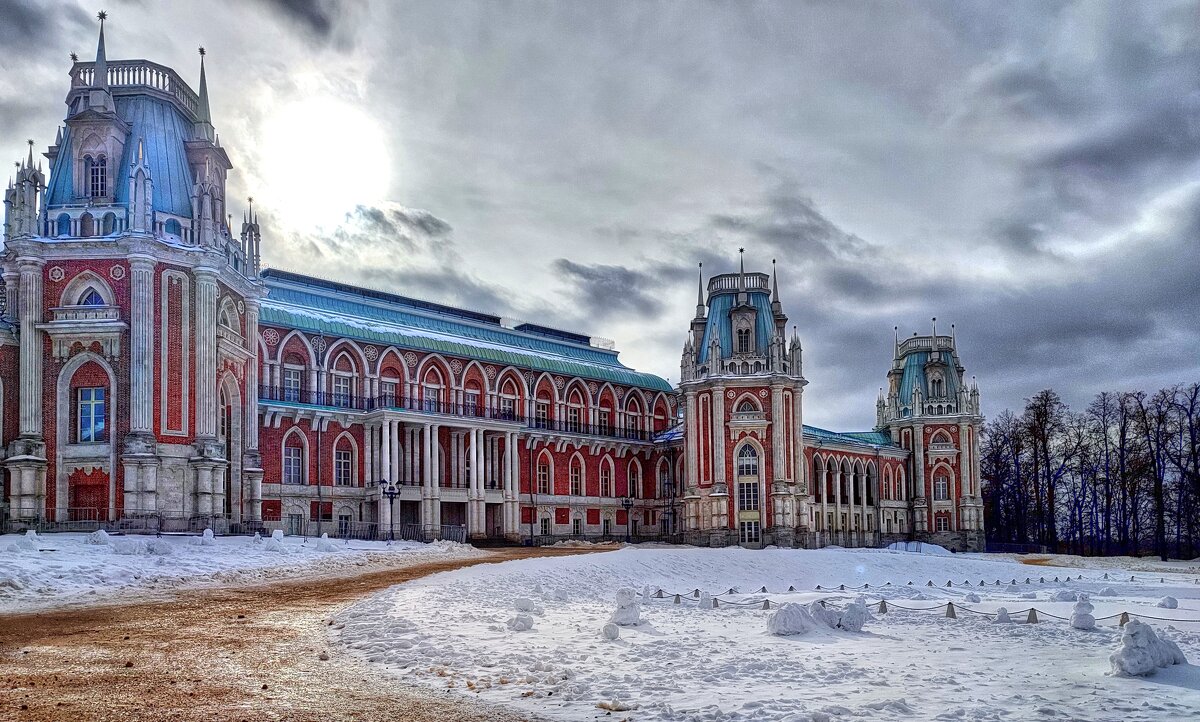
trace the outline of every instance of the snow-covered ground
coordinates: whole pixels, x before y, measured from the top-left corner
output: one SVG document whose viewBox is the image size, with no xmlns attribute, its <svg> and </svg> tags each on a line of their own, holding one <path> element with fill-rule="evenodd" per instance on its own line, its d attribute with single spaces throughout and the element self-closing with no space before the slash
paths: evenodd
<svg viewBox="0 0 1200 722">
<path fill-rule="evenodd" d="M 1177 664 L 1142 679 L 1112 676 L 1109 658 L 1122 637 L 1114 615 L 1126 610 L 1178 644 L 1191 663 L 1200 662 L 1200 623 L 1149 619 L 1200 620 L 1200 583 L 1180 572 L 1131 573 L 1105 562 L 1102 569 L 1029 566 L 1001 556 L 920 554 L 880 550 L 746 550 L 657 547 L 482 565 L 429 577 L 379 593 L 343 611 L 331 632 L 356 654 L 401 676 L 559 720 L 892 720 L 1178 720 L 1200 718 L 1200 667 Z M 843 608 L 862 593 L 874 616 L 859 633 L 825 627 L 795 636 L 770 635 L 762 602 L 826 602 L 831 609 Z M 620 627 L 617 640 L 610 622 L 622 586 L 637 590 L 641 624 Z M 1098 627 L 1092 631 L 1075 629 L 1065 620 L 1073 611 L 1072 592 L 1090 594 Z M 1041 622 L 1002 624 L 967 610 L 1023 612 L 1032 605 L 1041 613 Z M 703 609 L 693 592 L 717 595 L 718 608 Z M 1178 600 L 1176 609 L 1156 606 L 1166 595 Z M 955 603 L 957 619 L 946 618 L 947 601 Z M 661 587 L 665 597 L 642 599 L 646 586 L 652 595 Z M 879 598 L 889 600 L 889 612 L 878 613 Z"/>
<path fill-rule="evenodd" d="M 66 605 L 129 601 L 176 590 L 210 586 L 259 583 L 306 576 L 344 574 L 366 566 L 400 563 L 405 560 L 433 561 L 438 558 L 479 553 L 469 546 L 447 542 L 434 543 L 339 541 L 286 537 L 281 540 L 226 537 L 204 540 L 196 536 L 109 536 L 106 543 L 89 543 L 97 540 L 87 533 L 42 534 L 32 541 L 23 535 L 0 535 L 0 613 L 38 610 Z"/>
</svg>

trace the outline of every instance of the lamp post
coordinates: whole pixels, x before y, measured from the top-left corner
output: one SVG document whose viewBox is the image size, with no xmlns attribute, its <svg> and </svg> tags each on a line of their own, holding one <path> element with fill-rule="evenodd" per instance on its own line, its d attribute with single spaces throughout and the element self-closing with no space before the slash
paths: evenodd
<svg viewBox="0 0 1200 722">
<path fill-rule="evenodd" d="M 633 498 L 627 495 L 622 501 L 622 506 L 626 512 L 626 542 L 631 544 L 631 530 L 632 522 L 631 511 L 634 505 Z"/>
<path fill-rule="evenodd" d="M 394 503 L 395 499 L 400 493 L 400 489 L 398 485 L 392 482 L 385 480 L 380 480 L 372 483 L 380 488 L 381 495 L 387 497 L 389 504 L 389 531 L 388 542 L 394 541 Z"/>
</svg>

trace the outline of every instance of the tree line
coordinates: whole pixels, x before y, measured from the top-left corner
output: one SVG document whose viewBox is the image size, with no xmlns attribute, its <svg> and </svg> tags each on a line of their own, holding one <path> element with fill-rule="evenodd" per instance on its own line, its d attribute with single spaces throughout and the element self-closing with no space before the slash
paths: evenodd
<svg viewBox="0 0 1200 722">
<path fill-rule="evenodd" d="M 1192 558 L 1200 555 L 1200 387 L 1200 383 L 1162 389 L 1156 392 L 1102 392 L 1082 411 L 1071 410 L 1052 389 L 1043 390 L 1028 399 L 1020 415 L 1007 410 L 985 425 L 981 446 L 981 474 L 989 548 L 1044 546 L 1050 550 L 1094 555 L 1155 554 L 1162 558 Z"/>
</svg>

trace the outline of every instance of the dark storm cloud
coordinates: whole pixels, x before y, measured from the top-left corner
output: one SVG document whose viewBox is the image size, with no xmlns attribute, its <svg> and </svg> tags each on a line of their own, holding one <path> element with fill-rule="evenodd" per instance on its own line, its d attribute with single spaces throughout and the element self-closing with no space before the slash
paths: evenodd
<svg viewBox="0 0 1200 722">
<path fill-rule="evenodd" d="M 68 34 L 96 22 L 82 9 L 73 5 L 32 3 L 25 0 L 0 0 L 0 48 L 4 48 L 4 53 L 32 51 L 46 46 L 52 39 L 61 34 Z M 0 58 L 0 68 L 5 62 Z"/>
<path fill-rule="evenodd" d="M 355 46 L 365 8 L 362 0 L 255 0 L 289 25 L 300 28 L 306 35 L 343 52 L 351 50 Z"/>
<path fill-rule="evenodd" d="M 613 315 L 642 319 L 653 318 L 662 312 L 663 304 L 659 296 L 660 282 L 656 277 L 648 273 L 616 265 L 596 264 L 580 264 L 561 257 L 553 262 L 553 268 L 563 276 L 563 281 L 579 305 L 577 312 L 584 317 L 602 318 Z"/>
</svg>

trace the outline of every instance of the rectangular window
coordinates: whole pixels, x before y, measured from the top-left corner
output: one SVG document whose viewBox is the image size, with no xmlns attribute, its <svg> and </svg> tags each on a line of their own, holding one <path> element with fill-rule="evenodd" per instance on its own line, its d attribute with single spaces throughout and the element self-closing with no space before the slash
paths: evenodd
<svg viewBox="0 0 1200 722">
<path fill-rule="evenodd" d="M 757 482 L 744 482 L 738 484 L 739 511 L 755 511 L 759 510 L 759 490 Z"/>
<path fill-rule="evenodd" d="M 947 477 L 943 476 L 938 476 L 935 480 L 935 500 L 944 501 L 949 499 L 949 483 Z"/>
<path fill-rule="evenodd" d="M 381 393 L 382 399 L 381 403 L 385 406 L 390 407 L 398 406 L 396 402 L 398 385 L 396 381 L 392 380 L 383 380 L 381 383 Z"/>
<path fill-rule="evenodd" d="M 608 409 L 602 409 L 604 408 L 598 410 L 597 417 L 597 423 L 602 433 L 611 435 L 612 431 L 610 413 Z"/>
<path fill-rule="evenodd" d="M 540 532 L 542 536 L 546 536 L 550 535 L 551 531 L 550 526 L 550 519 L 547 517 L 543 517 L 540 521 Z"/>
<path fill-rule="evenodd" d="M 344 538 L 349 536 L 351 517 L 350 515 L 338 515 L 338 535 Z"/>
<path fill-rule="evenodd" d="M 464 414 L 468 416 L 475 416 L 478 414 L 479 400 L 480 397 L 477 391 L 468 390 L 464 392 Z"/>
<path fill-rule="evenodd" d="M 284 447 L 283 458 L 283 484 L 290 484 L 299 485 L 304 483 L 303 474 L 303 462 L 302 455 L 303 451 L 302 447 L 296 446 Z"/>
<path fill-rule="evenodd" d="M 602 522 L 602 534 L 605 536 L 611 536 L 612 533 L 611 528 L 611 519 L 605 518 Z"/>
<path fill-rule="evenodd" d="M 350 450 L 336 450 L 334 460 L 335 484 L 341 486 L 351 486 L 353 482 L 352 477 L 352 455 Z"/>
<path fill-rule="evenodd" d="M 549 414 L 549 403 L 540 401 L 536 403 L 535 412 L 535 427 L 544 429 L 548 428 Z"/>
<path fill-rule="evenodd" d="M 423 386 L 423 409 L 428 412 L 438 412 L 441 410 L 440 405 L 440 387 L 429 385 Z"/>
<path fill-rule="evenodd" d="M 574 518 L 572 522 L 572 534 L 576 536 L 581 536 L 583 532 L 582 525 L 582 519 L 578 518 Z"/>
<path fill-rule="evenodd" d="M 600 470 L 600 497 L 609 497 L 613 496 L 612 487 L 612 473 L 610 468 L 606 465 L 602 463 Z"/>
<path fill-rule="evenodd" d="M 581 410 L 576 407 L 568 407 L 568 431 L 578 433 L 581 429 L 580 414 Z"/>
<path fill-rule="evenodd" d="M 303 526 L 303 518 L 302 514 L 296 514 L 288 514 L 287 521 L 287 527 L 286 534 L 295 536 L 301 534 Z"/>
<path fill-rule="evenodd" d="M 657 510 L 646 510 L 644 513 L 644 521 L 646 525 L 651 526 L 657 524 Z"/>
<path fill-rule="evenodd" d="M 332 405 L 340 407 L 347 408 L 352 405 L 353 387 L 353 376 L 334 375 L 333 380 L 333 388 L 334 396 Z"/>
<path fill-rule="evenodd" d="M 949 531 L 949 521 L 948 517 L 944 516 L 936 516 L 936 530 L 939 532 L 944 532 Z"/>
<path fill-rule="evenodd" d="M 94 160 L 89 159 L 89 193 L 90 197 L 97 198 L 102 197 L 107 195 L 107 164 L 105 158 L 102 156 Z"/>
<path fill-rule="evenodd" d="M 550 494 L 549 466 L 545 464 L 539 464 L 537 467 L 537 493 L 542 494 Z"/>
<path fill-rule="evenodd" d="M 500 402 L 501 419 L 512 420 L 516 418 L 515 409 L 515 399 L 511 397 L 501 397 Z"/>
<path fill-rule="evenodd" d="M 299 402 L 301 398 L 302 378 L 302 369 L 285 368 L 282 373 L 283 395 L 283 400 L 290 402 Z"/>
<path fill-rule="evenodd" d="M 101 442 L 106 440 L 106 388 L 78 388 L 78 436 L 78 442 L 83 443 Z"/>
<path fill-rule="evenodd" d="M 742 521 L 740 524 L 740 542 L 744 544 L 755 544 L 760 543 L 760 525 L 758 521 Z"/>
</svg>

